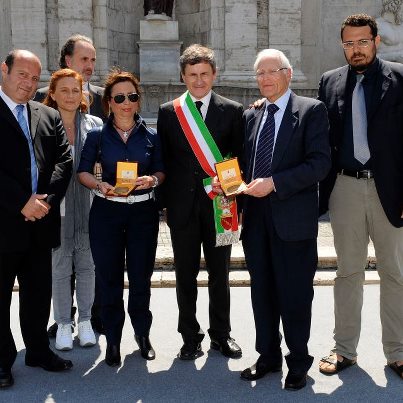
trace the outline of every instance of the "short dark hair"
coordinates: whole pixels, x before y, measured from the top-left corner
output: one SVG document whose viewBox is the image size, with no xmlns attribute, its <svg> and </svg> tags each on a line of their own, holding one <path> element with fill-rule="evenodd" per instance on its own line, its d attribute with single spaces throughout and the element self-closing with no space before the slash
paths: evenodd
<svg viewBox="0 0 403 403">
<path fill-rule="evenodd" d="M 199 44 L 193 44 L 185 49 L 180 58 L 180 69 L 182 74 L 184 74 L 186 65 L 193 65 L 201 63 L 208 63 L 212 67 L 214 74 L 216 71 L 216 64 L 214 52 L 212 49 L 203 46 Z"/>
<path fill-rule="evenodd" d="M 68 68 L 68 67 L 65 60 L 66 56 L 73 56 L 76 42 L 81 41 L 83 41 L 89 43 L 93 46 L 93 41 L 89 37 L 79 34 L 75 34 L 67 39 L 66 43 L 62 46 L 61 51 L 59 62 L 60 69 L 61 68 Z"/>
<path fill-rule="evenodd" d="M 369 26 L 371 30 L 371 33 L 374 38 L 376 37 L 378 33 L 378 29 L 376 21 L 373 17 L 363 13 L 359 13 L 361 14 L 356 14 L 348 16 L 343 22 L 341 26 L 341 39 L 343 39 L 343 32 L 345 27 L 347 26 L 358 27 Z"/>
<path fill-rule="evenodd" d="M 12 68 L 14 63 L 16 52 L 16 50 L 13 50 L 8 53 L 4 62 L 8 68 L 8 74 L 10 74 Z"/>
<path fill-rule="evenodd" d="M 102 99 L 102 105 L 105 115 L 109 116 L 109 101 L 111 100 L 111 96 L 112 88 L 117 84 L 121 82 L 131 82 L 135 88 L 136 93 L 139 95 L 138 105 L 140 111 L 141 90 L 138 78 L 133 74 L 127 71 L 124 71 L 117 67 L 116 66 L 111 69 L 109 73 L 105 79 L 104 86 L 104 93 Z"/>
</svg>

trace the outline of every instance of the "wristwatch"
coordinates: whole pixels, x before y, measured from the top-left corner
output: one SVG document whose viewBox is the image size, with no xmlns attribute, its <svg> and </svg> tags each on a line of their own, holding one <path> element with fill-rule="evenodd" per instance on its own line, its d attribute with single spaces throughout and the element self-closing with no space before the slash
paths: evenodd
<svg viewBox="0 0 403 403">
<path fill-rule="evenodd" d="M 152 188 L 154 188 L 158 186 L 159 182 L 159 180 L 157 176 L 153 175 L 150 176 L 153 178 L 154 182 L 152 186 Z"/>
</svg>

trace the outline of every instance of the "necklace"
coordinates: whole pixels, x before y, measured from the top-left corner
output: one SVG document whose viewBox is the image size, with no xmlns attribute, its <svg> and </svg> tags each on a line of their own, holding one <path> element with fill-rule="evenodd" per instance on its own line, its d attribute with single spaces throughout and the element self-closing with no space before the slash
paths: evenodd
<svg viewBox="0 0 403 403">
<path fill-rule="evenodd" d="M 121 128 L 117 125 L 115 121 L 113 121 L 115 128 L 121 131 L 125 139 L 127 139 L 130 133 L 135 126 L 136 124 L 136 122 L 134 122 L 134 123 L 129 129 L 125 130 Z"/>
</svg>

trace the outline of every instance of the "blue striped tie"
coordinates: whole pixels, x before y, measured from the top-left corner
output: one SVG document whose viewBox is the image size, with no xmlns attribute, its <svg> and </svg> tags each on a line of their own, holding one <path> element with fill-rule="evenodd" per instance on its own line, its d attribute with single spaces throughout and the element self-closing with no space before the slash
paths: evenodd
<svg viewBox="0 0 403 403">
<path fill-rule="evenodd" d="M 254 178 L 266 178 L 271 176 L 271 168 L 274 144 L 275 130 L 275 124 L 274 115 L 279 108 L 274 104 L 269 104 L 267 107 L 267 117 L 260 134 L 256 150 L 255 161 L 254 174 Z"/>
<path fill-rule="evenodd" d="M 16 106 L 17 114 L 17 119 L 20 126 L 28 142 L 30 154 L 31 162 L 31 173 L 32 189 L 32 193 L 35 194 L 37 190 L 38 174 L 36 160 L 32 140 L 28 127 L 28 125 L 23 113 L 25 105 L 20 104 Z"/>
</svg>

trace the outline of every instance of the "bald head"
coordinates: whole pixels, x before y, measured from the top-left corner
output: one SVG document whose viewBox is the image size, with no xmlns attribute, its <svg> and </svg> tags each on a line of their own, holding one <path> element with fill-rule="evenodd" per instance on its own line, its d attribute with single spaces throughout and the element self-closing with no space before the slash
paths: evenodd
<svg viewBox="0 0 403 403">
<path fill-rule="evenodd" d="M 16 49 L 10 52 L 7 56 L 5 60 L 1 65 L 2 83 L 2 91 L 15 102 L 18 103 L 24 104 L 30 100 L 36 92 L 41 72 L 41 64 L 39 58 L 33 53 L 27 50 Z"/>
</svg>

